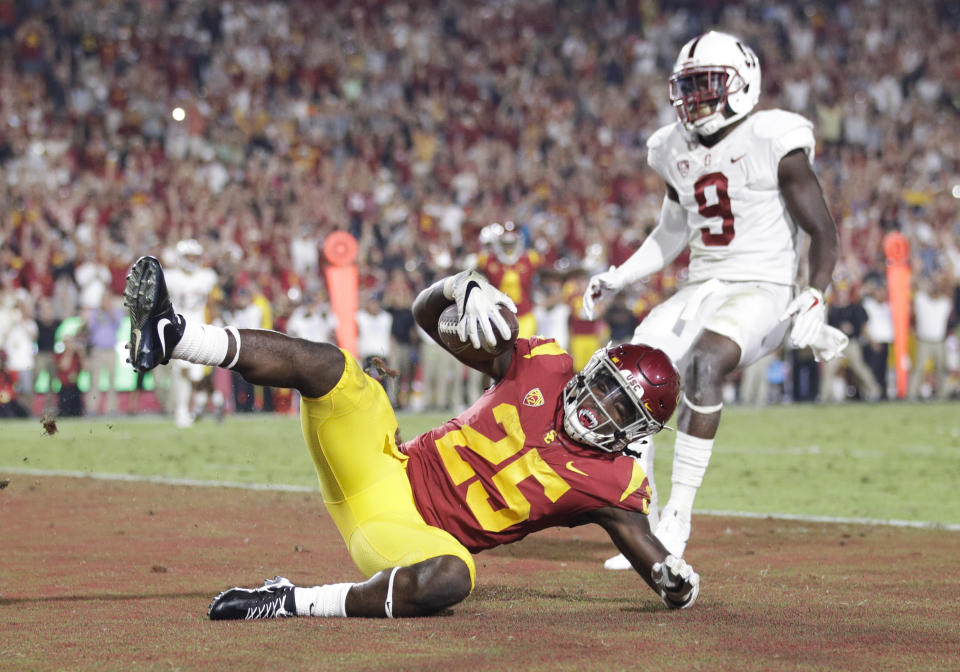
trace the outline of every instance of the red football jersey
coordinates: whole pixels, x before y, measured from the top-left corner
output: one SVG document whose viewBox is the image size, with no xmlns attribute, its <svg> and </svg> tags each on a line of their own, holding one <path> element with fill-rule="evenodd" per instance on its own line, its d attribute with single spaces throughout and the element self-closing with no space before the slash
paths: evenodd
<svg viewBox="0 0 960 672">
<path fill-rule="evenodd" d="M 514 264 L 505 264 L 495 255 L 483 251 L 478 257 L 477 266 L 484 274 L 491 284 L 511 298 L 517 306 L 517 313 L 519 317 L 531 312 L 533 307 L 531 292 L 535 273 L 542 264 L 542 259 L 538 253 L 532 250 L 526 250 Z"/>
<path fill-rule="evenodd" d="M 650 504 L 648 480 L 633 458 L 586 447 L 569 439 L 562 431 L 562 393 L 573 373 L 572 358 L 551 339 L 518 339 L 507 375 L 456 418 L 403 444 L 400 449 L 409 456 L 407 470 L 417 507 L 427 523 L 447 531 L 473 552 L 516 541 L 537 530 L 570 524 L 576 516 L 608 505 L 646 513 Z"/>
</svg>

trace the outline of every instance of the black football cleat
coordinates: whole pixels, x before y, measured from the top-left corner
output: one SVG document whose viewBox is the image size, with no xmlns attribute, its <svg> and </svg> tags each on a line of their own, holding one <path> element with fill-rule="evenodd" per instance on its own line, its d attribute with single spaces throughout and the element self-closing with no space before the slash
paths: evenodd
<svg viewBox="0 0 960 672">
<path fill-rule="evenodd" d="M 296 615 L 294 599 L 294 584 L 284 577 L 277 576 L 273 579 L 264 581 L 264 586 L 254 589 L 240 588 L 236 587 L 222 592 L 214 598 L 208 610 L 208 615 L 211 620 L 248 620 L 292 617 Z"/>
<path fill-rule="evenodd" d="M 145 372 L 169 361 L 172 351 L 183 335 L 185 322 L 183 318 L 175 313 L 167 291 L 162 267 L 159 261 L 151 256 L 143 256 L 136 261 L 127 276 L 123 298 L 131 320 L 131 334 L 128 346 L 130 363 L 136 371 Z"/>
</svg>

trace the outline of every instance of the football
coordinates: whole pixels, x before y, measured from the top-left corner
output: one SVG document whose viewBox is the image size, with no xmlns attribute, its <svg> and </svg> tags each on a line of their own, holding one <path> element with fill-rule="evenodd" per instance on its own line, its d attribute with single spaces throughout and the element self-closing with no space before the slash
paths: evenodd
<svg viewBox="0 0 960 672">
<path fill-rule="evenodd" d="M 519 325 L 517 317 L 510 309 L 502 304 L 498 306 L 500 313 L 511 328 L 511 337 L 506 340 L 500 339 L 499 331 L 495 329 L 498 339 L 497 345 L 492 349 L 474 348 L 469 339 L 465 342 L 461 341 L 457 334 L 458 314 L 456 305 L 452 304 L 443 311 L 438 321 L 438 332 L 441 340 L 448 349 L 458 357 L 467 362 L 487 361 L 501 354 L 510 348 L 517 337 L 519 329 Z"/>
</svg>

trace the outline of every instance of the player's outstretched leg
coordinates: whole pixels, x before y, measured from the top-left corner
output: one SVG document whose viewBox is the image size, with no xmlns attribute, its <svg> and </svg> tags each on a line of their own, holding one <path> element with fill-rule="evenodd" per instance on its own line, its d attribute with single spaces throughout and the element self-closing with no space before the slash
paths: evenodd
<svg viewBox="0 0 960 672">
<path fill-rule="evenodd" d="M 184 319 L 176 314 L 170 301 L 160 261 L 151 256 L 144 256 L 136 261 L 127 276 L 123 299 L 131 319 L 131 335 L 129 344 L 130 362 L 137 371 L 145 372 L 168 362 L 175 346 L 182 336 L 184 329 Z"/>
<path fill-rule="evenodd" d="M 410 617 L 431 615 L 460 602 L 468 596 L 472 585 L 469 568 L 459 557 L 443 555 L 404 567 L 396 567 L 379 572 L 365 582 L 329 584 L 307 588 L 297 587 L 287 579 L 278 576 L 256 589 L 232 588 L 215 597 L 208 610 L 210 620 L 246 620 L 291 617 Z"/>
<path fill-rule="evenodd" d="M 344 355 L 335 345 L 297 339 L 271 330 L 225 328 L 188 321 L 176 313 L 170 301 L 161 264 L 155 257 L 145 256 L 136 261 L 128 274 L 124 297 L 124 303 L 131 318 L 130 361 L 137 371 L 148 371 L 173 359 L 234 370 L 255 385 L 296 389 L 305 397 L 318 398 L 330 391 L 339 380 L 345 365 Z"/>
</svg>

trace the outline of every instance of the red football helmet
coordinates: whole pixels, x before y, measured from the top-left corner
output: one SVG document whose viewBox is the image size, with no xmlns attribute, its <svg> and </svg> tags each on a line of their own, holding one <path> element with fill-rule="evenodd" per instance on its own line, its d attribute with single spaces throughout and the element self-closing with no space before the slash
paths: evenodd
<svg viewBox="0 0 960 672">
<path fill-rule="evenodd" d="M 623 344 L 598 350 L 581 372 L 577 374 L 567 383 L 564 393 L 564 414 L 563 427 L 566 434 L 575 440 L 607 452 L 621 452 L 632 442 L 661 430 L 676 408 L 680 392 L 680 376 L 672 361 L 662 350 L 641 344 Z"/>
</svg>

